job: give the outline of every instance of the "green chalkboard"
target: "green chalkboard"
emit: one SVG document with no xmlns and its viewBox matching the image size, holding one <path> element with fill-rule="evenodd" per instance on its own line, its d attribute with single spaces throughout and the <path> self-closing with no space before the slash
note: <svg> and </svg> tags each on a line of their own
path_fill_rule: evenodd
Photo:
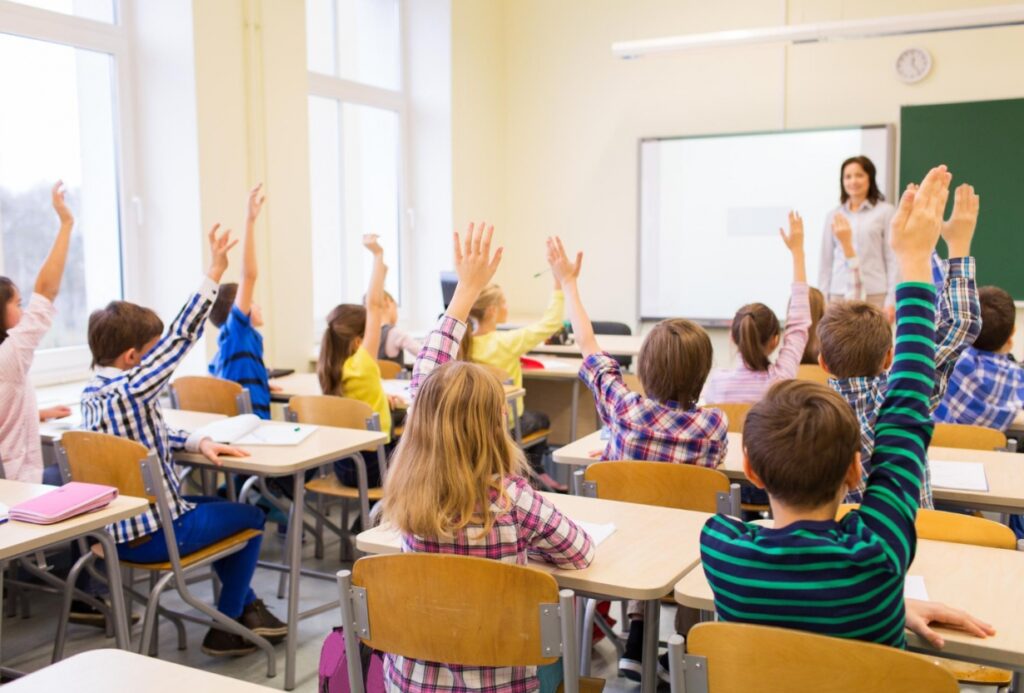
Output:
<svg viewBox="0 0 1024 693">
<path fill-rule="evenodd" d="M 900 154 L 900 190 L 910 182 L 919 182 L 930 167 L 945 162 L 953 174 L 953 187 L 963 182 L 971 183 L 981 198 L 981 209 L 972 251 L 977 259 L 979 285 L 995 284 L 1009 291 L 1016 300 L 1024 300 L 1024 99 L 902 107 L 901 111 Z M 953 196 L 951 191 L 949 203 L 951 209 Z"/>
</svg>

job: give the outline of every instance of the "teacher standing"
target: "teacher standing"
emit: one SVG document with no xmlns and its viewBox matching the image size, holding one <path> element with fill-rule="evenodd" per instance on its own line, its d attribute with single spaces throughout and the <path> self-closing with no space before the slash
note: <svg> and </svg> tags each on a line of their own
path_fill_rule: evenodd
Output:
<svg viewBox="0 0 1024 693">
<path fill-rule="evenodd" d="M 893 304 L 895 286 L 898 280 L 898 270 L 895 256 L 889 244 L 890 222 L 895 212 L 894 206 L 886 201 L 876 182 L 876 167 L 867 156 L 854 156 L 842 162 L 840 179 L 840 205 L 826 216 L 823 235 L 818 287 L 832 302 L 847 297 L 850 269 L 859 264 L 864 290 L 868 302 L 881 308 Z M 845 216 L 852 230 L 852 241 L 856 257 L 847 259 L 833 232 L 833 225 L 837 215 Z"/>
</svg>

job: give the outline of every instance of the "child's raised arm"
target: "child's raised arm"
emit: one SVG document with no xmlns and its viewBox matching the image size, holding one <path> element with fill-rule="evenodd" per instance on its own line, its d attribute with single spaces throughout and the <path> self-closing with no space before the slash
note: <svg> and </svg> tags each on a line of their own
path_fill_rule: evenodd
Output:
<svg viewBox="0 0 1024 693">
<path fill-rule="evenodd" d="M 583 253 L 578 252 L 574 263 L 570 261 L 559 237 L 548 237 L 547 242 L 547 259 L 556 280 L 560 285 L 568 300 L 570 317 L 572 323 L 574 336 L 584 358 L 601 351 L 593 330 L 592 323 L 582 304 L 578 289 L 577 281 L 581 268 Z"/>
<path fill-rule="evenodd" d="M 791 253 L 793 264 L 793 282 L 806 283 L 806 265 L 804 249 L 804 230 L 802 217 L 795 211 L 791 211 L 788 216 L 789 226 L 789 231 L 788 235 L 783 229 L 779 229 L 780 236 Z"/>
<path fill-rule="evenodd" d="M 70 244 L 70 236 L 74 223 L 74 218 L 65 201 L 62 181 L 58 181 L 52 188 L 51 193 L 52 205 L 60 220 L 60 228 L 49 253 L 38 274 L 34 287 L 35 292 L 45 297 L 52 302 L 58 294 L 65 266 Z"/>
<path fill-rule="evenodd" d="M 241 279 L 236 297 L 235 304 L 244 315 L 250 315 L 255 283 L 258 275 L 254 236 L 255 232 L 255 224 L 266 198 L 262 193 L 262 182 L 250 191 L 248 198 L 246 223 L 243 241 L 243 251 L 241 273 Z"/>
<path fill-rule="evenodd" d="M 971 245 L 977 224 L 980 208 L 980 198 L 975 192 L 973 186 L 965 183 L 956 188 L 953 208 L 951 217 L 943 223 L 941 230 L 941 236 L 946 243 L 950 259 L 962 257 L 967 257 L 971 255 Z"/>
<path fill-rule="evenodd" d="M 367 293 L 366 308 L 367 312 L 362 344 L 362 348 L 368 352 L 372 358 L 376 359 L 379 352 L 382 319 L 385 308 L 384 285 L 387 269 L 383 259 L 383 250 L 379 244 L 377 235 L 363 235 L 363 245 L 373 254 L 374 262 Z"/>
</svg>

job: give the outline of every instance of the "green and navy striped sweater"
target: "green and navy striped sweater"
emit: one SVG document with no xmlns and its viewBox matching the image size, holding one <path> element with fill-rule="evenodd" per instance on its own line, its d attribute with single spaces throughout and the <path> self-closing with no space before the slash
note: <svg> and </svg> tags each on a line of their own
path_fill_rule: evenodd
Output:
<svg viewBox="0 0 1024 693">
<path fill-rule="evenodd" d="M 897 319 L 895 357 L 889 377 L 890 385 L 875 425 L 876 444 L 871 460 L 871 472 L 860 509 L 845 516 L 841 521 L 799 521 L 781 529 L 770 529 L 719 515 L 709 519 L 701 533 L 702 561 L 720 619 L 790 628 L 905 647 L 904 581 L 916 547 L 915 519 L 932 428 L 928 400 L 934 388 L 935 288 L 928 284 L 903 283 L 896 290 Z"/>
</svg>

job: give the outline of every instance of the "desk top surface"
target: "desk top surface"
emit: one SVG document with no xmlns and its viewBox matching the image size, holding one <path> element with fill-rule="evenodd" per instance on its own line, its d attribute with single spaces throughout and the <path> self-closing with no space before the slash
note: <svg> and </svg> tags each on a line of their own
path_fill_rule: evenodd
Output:
<svg viewBox="0 0 1024 693">
<path fill-rule="evenodd" d="M 637 356 L 644 338 L 640 335 L 597 335 L 597 340 L 602 350 L 613 356 Z M 567 345 L 553 345 L 541 344 L 531 350 L 531 353 L 561 355 L 580 357 L 579 346 L 575 344 Z"/>
</svg>

